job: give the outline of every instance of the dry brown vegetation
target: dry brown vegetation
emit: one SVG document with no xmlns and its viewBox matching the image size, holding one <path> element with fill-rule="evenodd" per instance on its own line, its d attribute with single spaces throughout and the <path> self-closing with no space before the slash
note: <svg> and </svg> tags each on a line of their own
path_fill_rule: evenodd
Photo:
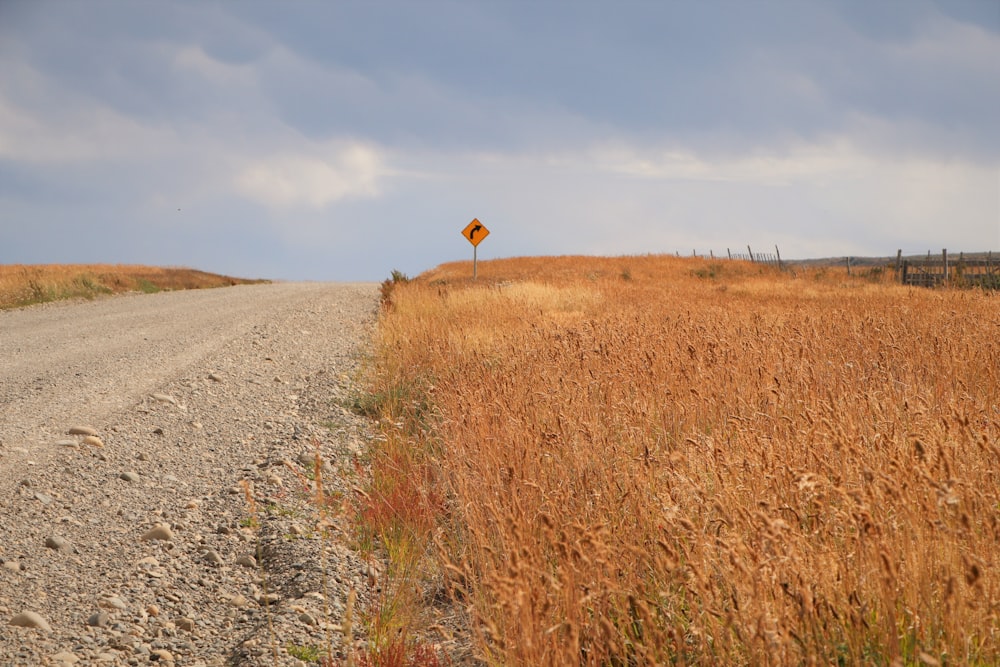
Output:
<svg viewBox="0 0 1000 667">
<path fill-rule="evenodd" d="M 99 295 L 136 291 L 153 292 L 168 290 L 208 288 L 260 282 L 264 281 L 228 277 L 187 268 L 166 268 L 130 265 L 55 264 L 51 265 L 0 265 L 0 309 L 71 298 L 93 298 Z"/>
<path fill-rule="evenodd" d="M 1000 298 L 984 291 L 926 290 L 845 275 L 835 270 L 800 270 L 795 276 L 745 263 L 647 256 L 614 258 L 536 258 L 481 262 L 475 283 L 468 263 L 445 265 L 389 290 L 371 382 L 387 440 L 376 455 L 367 516 L 396 560 L 397 579 L 420 572 L 426 583 L 444 585 L 466 611 L 477 654 L 492 665 L 789 664 L 997 664 L 1000 649 Z"/>
</svg>

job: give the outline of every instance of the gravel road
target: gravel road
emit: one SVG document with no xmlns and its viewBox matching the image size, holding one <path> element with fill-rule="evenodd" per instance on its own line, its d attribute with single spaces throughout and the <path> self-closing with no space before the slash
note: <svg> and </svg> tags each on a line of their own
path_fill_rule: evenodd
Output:
<svg viewBox="0 0 1000 667">
<path fill-rule="evenodd" d="M 367 424 L 345 407 L 355 394 L 355 372 L 375 318 L 379 290 L 376 284 L 281 283 L 107 298 L 89 302 L 47 304 L 0 314 L 0 665 L 301 665 L 331 649 L 339 657 L 365 640 L 344 622 L 351 588 L 364 603 L 381 566 L 354 553 L 340 507 L 362 476 Z M 323 483 L 332 503 L 325 518 L 310 501 L 316 451 L 324 460 Z"/>
</svg>

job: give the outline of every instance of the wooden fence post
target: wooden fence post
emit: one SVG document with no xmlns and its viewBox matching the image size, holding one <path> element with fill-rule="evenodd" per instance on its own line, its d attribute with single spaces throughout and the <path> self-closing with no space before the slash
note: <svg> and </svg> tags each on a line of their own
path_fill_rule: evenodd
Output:
<svg viewBox="0 0 1000 667">
<path fill-rule="evenodd" d="M 902 253 L 901 249 L 897 249 L 897 254 L 895 270 L 897 276 L 901 275 L 900 274 L 901 262 L 901 253 Z"/>
<path fill-rule="evenodd" d="M 846 256 L 847 275 L 850 276 L 851 274 L 851 259 L 849 255 L 847 258 Z"/>
<path fill-rule="evenodd" d="M 943 284 L 948 286 L 949 282 L 949 269 L 948 260 L 947 249 L 942 249 L 943 273 Z"/>
<path fill-rule="evenodd" d="M 747 246 L 750 261 L 753 262 L 755 261 L 754 258 L 752 251 L 749 244 Z"/>
</svg>

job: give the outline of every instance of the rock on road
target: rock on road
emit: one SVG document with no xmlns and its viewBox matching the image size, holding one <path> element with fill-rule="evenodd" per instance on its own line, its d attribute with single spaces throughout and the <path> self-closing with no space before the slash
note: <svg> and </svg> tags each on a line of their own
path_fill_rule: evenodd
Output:
<svg viewBox="0 0 1000 667">
<path fill-rule="evenodd" d="M 105 298 L 88 302 L 56 303 L 0 313 L 0 665 L 225 665 L 297 665 L 314 650 L 340 658 L 365 638 L 340 633 L 350 589 L 362 598 L 378 567 L 354 554 L 341 511 L 320 514 L 311 499 L 317 454 L 322 462 L 324 487 L 330 497 L 346 497 L 360 472 L 367 425 L 346 407 L 356 392 L 355 374 L 374 322 L 378 298 L 377 284 L 279 283 Z"/>
</svg>

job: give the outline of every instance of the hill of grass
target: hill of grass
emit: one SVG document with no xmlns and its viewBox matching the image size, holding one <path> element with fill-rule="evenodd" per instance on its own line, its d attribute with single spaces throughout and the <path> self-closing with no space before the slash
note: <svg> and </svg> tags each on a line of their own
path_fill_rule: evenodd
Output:
<svg viewBox="0 0 1000 667">
<path fill-rule="evenodd" d="M 48 265 L 0 265 L 0 310 L 53 301 L 77 298 L 92 299 L 99 296 L 132 292 L 150 293 L 167 290 L 198 289 L 267 282 L 263 280 L 236 278 L 188 268 L 165 268 L 134 265 L 78 264 L 52 264 Z"/>
</svg>

